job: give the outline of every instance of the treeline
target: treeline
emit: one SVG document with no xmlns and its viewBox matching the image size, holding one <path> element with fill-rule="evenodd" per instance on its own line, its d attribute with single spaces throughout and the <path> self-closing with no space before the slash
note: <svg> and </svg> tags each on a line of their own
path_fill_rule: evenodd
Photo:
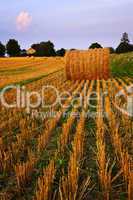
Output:
<svg viewBox="0 0 133 200">
<path fill-rule="evenodd" d="M 133 44 L 130 43 L 129 37 L 127 33 L 125 33 L 127 32 L 123 33 L 120 43 L 116 49 L 112 48 L 114 47 L 109 47 L 110 51 L 110 53 L 117 53 L 117 54 L 130 52 L 133 51 Z M 97 43 L 93 43 L 89 48 L 90 49 L 99 48 L 103 48 L 101 44 Z"/>
<path fill-rule="evenodd" d="M 21 48 L 17 40 L 13 39 L 10 39 L 7 43 L 6 45 L 5 45 L 0 42 L 0 57 L 5 57 L 3 56 L 7 55 L 11 57 L 17 57 L 22 56 L 20 57 L 31 56 L 43 57 L 58 56 L 64 56 L 66 51 L 64 48 L 58 49 L 60 50 L 55 50 L 55 48 L 54 44 L 50 41 L 33 44 L 31 46 L 28 50 L 22 49 Z M 123 33 L 120 43 L 116 49 L 112 48 L 114 47 L 109 47 L 110 51 L 110 53 L 125 53 L 133 51 L 133 44 L 131 44 L 127 33 Z M 89 47 L 89 49 L 99 48 L 103 48 L 102 45 L 96 42 L 97 43 L 92 43 Z M 73 50 L 75 49 L 70 49 Z"/>
<path fill-rule="evenodd" d="M 27 50 L 23 49 L 22 50 L 17 40 L 13 39 L 11 39 L 6 43 L 8 44 L 4 45 L 0 42 L 0 57 L 4 57 L 6 54 L 11 57 L 20 57 L 31 56 L 45 57 L 56 56 L 64 56 L 66 50 L 62 48 L 56 51 L 54 47 L 54 44 L 50 41 L 44 42 L 33 44 L 30 46 L 32 47 Z"/>
</svg>

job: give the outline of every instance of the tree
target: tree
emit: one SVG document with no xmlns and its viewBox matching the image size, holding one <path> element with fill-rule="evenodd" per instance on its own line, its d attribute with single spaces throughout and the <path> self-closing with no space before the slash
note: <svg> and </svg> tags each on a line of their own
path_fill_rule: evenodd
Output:
<svg viewBox="0 0 133 200">
<path fill-rule="evenodd" d="M 118 53 L 124 53 L 133 51 L 133 46 L 130 44 L 123 42 L 121 42 L 116 49 L 116 53 L 120 54 Z"/>
<path fill-rule="evenodd" d="M 32 44 L 31 47 L 32 48 L 37 52 L 33 55 L 35 56 L 39 56 L 39 50 L 40 44 L 38 43 L 34 44 Z"/>
<path fill-rule="evenodd" d="M 38 44 L 34 44 L 30 47 L 36 50 L 35 56 L 40 56 L 40 57 L 44 56 L 48 57 L 52 56 L 56 56 L 56 51 L 55 53 L 54 44 L 50 41 L 46 41 L 48 42 L 42 42 Z"/>
<path fill-rule="evenodd" d="M 124 32 L 126 33 L 123 33 L 121 40 L 121 43 L 125 43 L 129 44 L 130 42 L 129 38 L 128 33 Z"/>
<path fill-rule="evenodd" d="M 47 57 L 52 56 L 56 56 L 56 53 L 54 48 L 54 44 L 50 41 L 46 42 L 43 43 L 44 47 L 43 45 L 45 52 L 45 56 L 49 56 Z"/>
<path fill-rule="evenodd" d="M 24 49 L 22 49 L 20 54 L 22 58 L 23 57 L 26 57 L 27 55 L 27 51 Z"/>
<path fill-rule="evenodd" d="M 6 50 L 4 45 L 0 42 L 0 57 L 4 57 L 5 56 L 5 52 Z"/>
<path fill-rule="evenodd" d="M 90 47 L 89 48 L 89 49 L 102 48 L 103 48 L 100 44 L 96 42 L 97 43 L 92 43 Z"/>
<path fill-rule="evenodd" d="M 64 48 L 60 48 L 62 49 L 56 51 L 56 55 L 58 56 L 62 56 L 62 58 L 65 54 L 66 50 Z"/>
<path fill-rule="evenodd" d="M 7 54 L 11 57 L 20 56 L 21 51 L 20 46 L 18 43 L 19 42 L 14 39 L 10 39 L 7 44 L 6 46 Z"/>
<path fill-rule="evenodd" d="M 120 43 L 116 49 L 116 53 L 124 53 L 128 52 L 133 51 L 133 45 L 130 44 L 130 41 L 127 33 L 125 33 L 127 32 L 123 33 L 122 38 Z"/>
<path fill-rule="evenodd" d="M 113 47 L 109 47 L 110 53 L 111 54 L 115 53 L 115 49 Z"/>
</svg>

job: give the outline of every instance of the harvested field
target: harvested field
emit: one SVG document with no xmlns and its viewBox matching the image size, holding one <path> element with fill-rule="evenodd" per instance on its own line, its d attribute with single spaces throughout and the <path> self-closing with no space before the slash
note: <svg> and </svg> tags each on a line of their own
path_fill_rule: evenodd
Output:
<svg viewBox="0 0 133 200">
<path fill-rule="evenodd" d="M 97 77 L 97 80 L 67 80 L 65 72 L 65 64 L 62 58 L 34 58 L 19 59 L 15 59 L 0 60 L 0 77 L 5 77 L 5 82 L 1 80 L 1 88 L 9 84 L 20 82 L 21 86 L 25 85 L 25 92 L 37 92 L 42 96 L 42 87 L 46 85 L 51 85 L 58 90 L 60 99 L 51 107 L 43 107 L 42 103 L 49 105 L 53 104 L 57 98 L 55 92 L 50 90 L 45 91 L 44 99 L 38 106 L 27 109 L 28 104 L 20 104 L 21 107 L 7 108 L 0 103 L 0 195 L 0 200 L 85 200 L 92 199 L 97 200 L 124 199 L 133 200 L 133 125 L 132 104 L 127 101 L 128 97 L 132 97 L 131 88 L 133 81 L 132 76 L 117 76 L 117 67 L 114 74 L 114 62 L 119 65 L 116 55 L 111 60 L 113 69 L 110 77 L 107 81 L 102 77 Z M 9 104 L 13 103 L 16 98 L 16 91 L 13 89 L 6 92 L 6 99 Z M 30 100 L 31 104 L 36 102 L 37 95 L 31 95 Z M 17 73 L 11 76 L 11 71 Z M 118 94 L 122 91 L 121 95 Z"/>
</svg>

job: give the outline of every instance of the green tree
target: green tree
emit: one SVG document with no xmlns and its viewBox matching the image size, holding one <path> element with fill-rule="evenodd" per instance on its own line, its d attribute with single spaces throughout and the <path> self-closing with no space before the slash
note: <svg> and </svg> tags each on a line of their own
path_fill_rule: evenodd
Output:
<svg viewBox="0 0 133 200">
<path fill-rule="evenodd" d="M 118 46 L 116 49 L 116 53 L 124 53 L 128 52 L 133 51 L 133 45 L 130 44 L 130 41 L 127 33 L 125 33 L 127 32 L 123 33 L 120 44 Z"/>
<path fill-rule="evenodd" d="M 6 46 L 7 54 L 11 57 L 20 56 L 21 51 L 20 46 L 18 43 L 19 42 L 14 39 L 10 39 L 7 44 Z"/>
<path fill-rule="evenodd" d="M 119 53 L 117 54 L 121 53 L 125 53 L 133 51 L 133 46 L 132 45 L 127 43 L 121 42 L 116 49 L 116 53 Z"/>
<path fill-rule="evenodd" d="M 96 42 L 97 43 L 92 43 L 89 48 L 89 49 L 102 48 L 103 48 L 100 44 Z"/>
<path fill-rule="evenodd" d="M 46 41 L 48 42 L 42 42 L 38 44 L 33 44 L 31 47 L 36 50 L 35 56 L 39 56 L 43 57 L 44 56 L 48 57 L 52 56 L 56 56 L 56 51 L 55 53 L 54 44 L 50 41 Z"/>
<path fill-rule="evenodd" d="M 110 53 L 111 54 L 115 53 L 115 49 L 113 47 L 109 47 Z"/>
<path fill-rule="evenodd" d="M 32 48 L 37 52 L 33 55 L 35 56 L 39 56 L 39 50 L 40 44 L 38 43 L 34 44 L 32 44 L 31 47 Z"/>
<path fill-rule="evenodd" d="M 62 48 L 56 51 L 56 53 L 57 56 L 62 56 L 62 58 L 65 54 L 66 50 L 63 48 Z"/>
<path fill-rule="evenodd" d="M 22 58 L 23 57 L 26 57 L 27 56 L 27 52 L 26 49 L 22 49 L 20 54 Z"/>
<path fill-rule="evenodd" d="M 123 33 L 121 40 L 121 43 L 125 43 L 129 44 L 130 42 L 129 38 L 128 33 L 124 32 L 126 33 Z"/>
<path fill-rule="evenodd" d="M 4 57 L 5 56 L 5 52 L 6 50 L 4 45 L 0 42 L 0 57 Z"/>
</svg>

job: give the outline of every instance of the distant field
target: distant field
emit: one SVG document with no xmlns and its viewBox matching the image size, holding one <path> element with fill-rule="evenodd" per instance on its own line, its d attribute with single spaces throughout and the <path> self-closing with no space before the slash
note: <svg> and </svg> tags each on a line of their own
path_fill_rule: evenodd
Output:
<svg viewBox="0 0 133 200">
<path fill-rule="evenodd" d="M 0 58 L 0 88 L 1 88 L 9 84 L 23 82 L 27 82 L 35 79 L 40 78 L 49 74 L 60 70 L 63 69 L 64 65 L 64 62 L 62 58 Z"/>
</svg>

